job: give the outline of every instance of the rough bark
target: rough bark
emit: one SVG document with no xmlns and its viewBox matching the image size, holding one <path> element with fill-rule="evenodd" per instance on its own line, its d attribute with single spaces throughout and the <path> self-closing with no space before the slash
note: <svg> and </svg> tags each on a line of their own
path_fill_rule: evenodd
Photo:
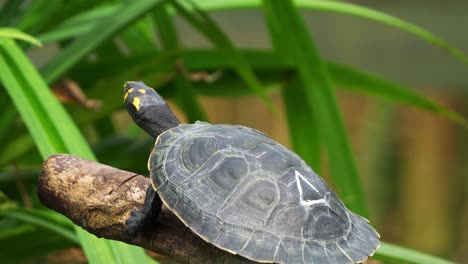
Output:
<svg viewBox="0 0 468 264">
<path fill-rule="evenodd" d="M 206 242 L 188 229 L 172 212 L 163 206 L 159 222 L 155 223 L 154 228 L 145 231 L 132 240 L 127 235 L 125 222 L 133 209 L 138 209 L 142 207 L 146 191 L 151 181 L 143 176 L 70 155 L 61 154 L 52 156 L 45 161 L 39 178 L 38 195 L 43 204 L 69 218 L 75 223 L 96 236 L 121 241 L 143 247 L 159 254 L 169 256 L 180 263 L 251 263 L 247 259 L 226 252 Z"/>
</svg>

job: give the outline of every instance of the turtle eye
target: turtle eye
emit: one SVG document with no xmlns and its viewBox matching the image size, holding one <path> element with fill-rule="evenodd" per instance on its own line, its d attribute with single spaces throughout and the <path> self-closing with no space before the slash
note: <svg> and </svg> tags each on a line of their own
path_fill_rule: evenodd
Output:
<svg viewBox="0 0 468 264">
<path fill-rule="evenodd" d="M 129 89 L 133 88 L 134 84 L 134 82 L 132 81 L 129 81 L 125 82 L 123 87 L 124 89 L 124 93 Z"/>
</svg>

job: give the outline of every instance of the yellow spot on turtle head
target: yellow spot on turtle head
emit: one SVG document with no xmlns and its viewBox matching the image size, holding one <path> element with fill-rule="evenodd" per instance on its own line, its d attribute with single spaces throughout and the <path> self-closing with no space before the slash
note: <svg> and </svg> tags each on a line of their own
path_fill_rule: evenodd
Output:
<svg viewBox="0 0 468 264">
<path fill-rule="evenodd" d="M 127 90 L 124 96 L 124 101 L 126 101 L 129 94 L 133 92 L 133 88 L 129 88 L 131 89 Z"/>
<path fill-rule="evenodd" d="M 137 90 L 142 94 L 145 94 L 146 92 L 146 90 L 142 89 Z"/>
<path fill-rule="evenodd" d="M 140 99 L 138 97 L 134 97 L 132 104 L 134 105 L 137 111 L 139 111 L 140 105 Z"/>
</svg>

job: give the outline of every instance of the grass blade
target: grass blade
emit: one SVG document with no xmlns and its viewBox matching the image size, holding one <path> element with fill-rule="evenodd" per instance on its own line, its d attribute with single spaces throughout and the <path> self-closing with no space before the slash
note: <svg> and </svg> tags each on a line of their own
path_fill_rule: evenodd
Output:
<svg viewBox="0 0 468 264">
<path fill-rule="evenodd" d="M 48 211 L 44 211 L 36 209 L 30 208 L 16 208 L 14 209 L 9 209 L 0 211 L 0 215 L 6 217 L 15 219 L 41 227 L 47 229 L 60 235 L 77 244 L 81 243 L 80 242 L 76 235 L 72 230 L 73 229 L 73 225 L 69 220 L 62 216 Z"/>
<path fill-rule="evenodd" d="M 343 89 L 350 90 L 369 95 L 376 96 L 395 102 L 418 108 L 425 111 L 435 114 L 453 121 L 468 129 L 468 120 L 456 112 L 445 107 L 425 96 L 418 94 L 408 87 L 385 79 L 379 76 L 366 73 L 350 67 L 332 62 L 326 62 L 326 66 L 333 82 L 336 86 Z M 269 81 L 279 83 L 283 81 L 283 76 L 294 70 L 293 63 L 279 58 L 277 54 L 267 51 L 247 50 L 242 52 L 254 69 L 266 70 L 270 71 L 275 70 L 277 71 L 271 75 L 276 76 L 276 82 L 273 78 Z M 209 50 L 188 50 L 182 56 L 188 70 L 194 70 L 201 68 L 214 69 L 226 67 L 219 53 Z M 219 95 L 219 88 L 215 87 L 199 89 L 199 92 L 204 95 Z M 245 95 L 249 93 L 247 90 L 238 91 L 238 95 Z"/>
<path fill-rule="evenodd" d="M 37 71 L 24 54 L 12 40 L 6 40 L 1 44 L 0 49 L 3 60 L 1 65 L 2 73 L 0 77 L 11 98 L 24 120 L 35 142 L 39 142 L 38 147 L 39 151 L 44 158 L 50 155 L 61 151 L 66 152 L 71 151 L 77 155 L 85 157 L 94 158 L 93 153 L 89 150 L 87 143 L 73 124 L 73 122 L 52 94 Z M 67 140 L 72 137 L 75 140 Z"/>
<path fill-rule="evenodd" d="M 42 43 L 37 39 L 21 31 L 14 28 L 0 27 L 0 38 L 10 38 L 22 40 L 32 44 L 39 47 L 42 47 Z"/>
<path fill-rule="evenodd" d="M 0 79 L 24 120 L 27 127 L 36 144 L 43 159 L 55 153 L 69 153 L 90 159 L 95 159 L 94 155 L 91 151 L 87 143 L 68 115 L 52 94 L 48 87 L 37 71 L 18 46 L 11 40 L 5 39 L 0 41 Z M 108 263 L 117 257 L 115 254 L 133 254 L 136 259 L 140 259 L 145 254 L 143 250 L 139 248 L 129 246 L 124 250 L 112 252 L 112 242 L 104 240 L 100 240 L 96 237 L 88 233 L 79 227 L 75 229 L 90 263 Z"/>
<path fill-rule="evenodd" d="M 468 120 L 456 112 L 449 109 L 425 96 L 418 94 L 408 87 L 385 79 L 379 76 L 370 74 L 350 67 L 332 62 L 325 62 L 332 81 L 339 88 L 358 92 L 364 94 L 374 96 L 378 96 L 391 101 L 403 104 L 421 109 L 451 120 L 466 128 L 467 128 Z M 286 75 L 294 70 L 294 64 L 286 59 L 279 57 L 278 54 L 269 51 L 255 50 L 244 50 L 243 55 L 257 72 L 263 70 L 271 72 L 274 71 L 269 79 L 269 83 L 282 83 Z M 181 56 L 188 70 L 207 69 L 216 69 L 226 67 L 226 62 L 222 60 L 222 55 L 215 51 L 203 49 L 195 49 L 191 50 L 185 50 Z M 220 96 L 224 88 L 234 89 L 237 85 L 223 87 L 221 90 L 218 86 L 212 86 L 206 87 L 197 83 L 197 91 L 201 94 L 209 96 Z M 228 95 L 237 96 L 252 94 L 244 88 L 237 88 L 237 91 L 230 91 Z"/>
<path fill-rule="evenodd" d="M 292 146 L 295 152 L 301 156 L 317 173 L 321 173 L 321 164 L 320 159 L 321 147 L 319 135 L 316 131 L 318 131 L 318 124 L 314 118 L 313 113 L 304 93 L 303 84 L 295 75 L 291 80 L 288 80 L 285 86 L 282 90 L 283 100 L 285 104 L 288 125 Z"/>
<path fill-rule="evenodd" d="M 195 90 L 190 81 L 187 77 L 183 76 L 177 76 L 174 81 L 174 85 L 177 93 L 176 104 L 183 110 L 186 115 L 187 119 L 190 123 L 197 121 L 208 121 L 206 114 L 199 102 Z"/>
<path fill-rule="evenodd" d="M 332 82 L 340 88 L 354 91 L 368 95 L 381 97 L 390 101 L 400 103 L 421 109 L 451 120 L 466 128 L 468 120 L 459 114 L 425 96 L 418 94 L 408 87 L 385 79 L 379 76 L 366 73 L 350 67 L 332 62 L 325 62 Z M 209 49 L 186 49 L 175 51 L 166 51 L 159 54 L 149 54 L 133 59 L 128 59 L 104 61 L 98 64 L 81 69 L 86 74 L 97 72 L 101 69 L 109 69 L 113 65 L 132 65 L 139 61 L 138 67 L 142 66 L 149 69 L 156 69 L 160 73 L 165 72 L 169 75 L 173 75 L 171 67 L 161 67 L 170 64 L 173 59 L 167 60 L 162 59 L 170 56 L 181 58 L 187 71 L 195 71 L 206 70 L 211 71 L 229 67 L 228 63 L 220 52 Z M 268 90 L 279 88 L 279 84 L 284 82 L 284 78 L 295 70 L 293 63 L 287 61 L 274 52 L 259 50 L 243 50 L 243 55 L 255 71 L 256 76 L 261 76 L 264 83 L 268 82 Z M 236 75 L 225 70 L 221 79 L 209 84 L 201 83 L 192 83 L 196 92 L 201 95 L 208 96 L 243 96 L 253 94 L 252 90 L 245 87 Z M 153 74 L 142 77 L 142 79 L 154 79 Z M 109 77 L 122 74 L 118 72 L 111 72 Z M 104 104 L 112 104 L 112 99 Z M 140 71 L 148 71 L 141 68 Z M 173 85 L 169 82 L 168 86 Z"/>
<path fill-rule="evenodd" d="M 16 27 L 21 30 L 27 32 L 31 34 L 35 34 L 41 30 L 48 23 L 50 19 L 54 18 L 54 14 L 58 12 L 64 1 L 62 0 L 53 1 L 41 0 L 37 0 L 29 3 L 28 8 L 24 9 L 24 11 L 21 16 Z M 36 15 L 40 13 L 42 15 Z"/>
<path fill-rule="evenodd" d="M 188 22 L 208 39 L 223 56 L 230 66 L 236 71 L 239 76 L 247 85 L 250 88 L 260 97 L 271 111 L 275 113 L 277 112 L 274 107 L 272 101 L 268 96 L 266 92 L 256 77 L 251 67 L 248 62 L 234 46 L 227 36 L 224 33 L 206 13 L 199 9 L 190 1 L 189 9 L 176 1 L 171 1 L 172 5 L 182 17 L 188 21 Z"/>
<path fill-rule="evenodd" d="M 320 125 L 317 129 L 327 151 L 331 174 L 338 192 L 349 208 L 362 216 L 367 217 L 367 210 L 365 197 L 360 183 L 359 176 L 353 157 L 347 136 L 327 70 L 317 52 L 314 44 L 311 40 L 308 31 L 291 1 L 276 1 L 264 0 L 264 12 L 271 31 L 273 41 L 277 40 L 281 34 L 282 40 L 278 41 L 278 45 L 283 45 L 288 48 L 280 48 L 279 50 L 288 50 L 288 54 L 280 54 L 284 56 L 291 56 L 290 60 L 296 62 L 299 77 L 304 85 L 304 93 L 309 105 L 313 107 L 314 120 Z M 296 29 L 291 32 L 291 28 Z"/>
<path fill-rule="evenodd" d="M 302 0 L 298 1 L 299 7 L 312 8 L 316 10 L 340 13 L 350 15 L 367 19 L 382 23 L 413 35 L 433 45 L 446 52 L 455 58 L 468 65 L 468 58 L 464 52 L 459 49 L 452 46 L 442 39 L 434 35 L 430 32 L 420 27 L 396 17 L 384 13 L 376 10 L 350 3 L 334 1 L 306 1 Z"/>
<path fill-rule="evenodd" d="M 21 5 L 22 5 L 24 1 L 17 0 L 19 1 L 6 1 L 0 8 L 0 25 L 7 25 L 11 23 L 13 17 L 19 13 L 20 11 Z"/>
<path fill-rule="evenodd" d="M 21 263 L 32 262 L 30 261 L 24 261 L 32 258 L 41 256 L 45 257 L 48 253 L 69 248 L 77 245 L 68 240 L 45 229 L 40 228 L 36 228 L 32 225 L 23 224 L 15 227 L 6 227 L 0 226 L 0 247 L 2 250 L 2 263 Z"/>
<path fill-rule="evenodd" d="M 468 64 L 468 57 L 463 51 L 451 45 L 447 42 L 428 31 L 416 25 L 401 19 L 376 10 L 361 6 L 351 3 L 334 1 L 312 0 L 296 0 L 297 8 L 337 13 L 363 18 L 393 27 L 417 37 L 431 44 L 444 51 L 465 64 Z M 202 9 L 206 11 L 261 8 L 261 0 L 237 0 L 233 1 L 215 0 L 198 0 L 197 5 Z M 71 37 L 75 34 L 85 32 L 94 26 L 95 21 L 90 20 L 81 20 L 78 28 L 60 27 L 53 31 L 40 36 L 38 38 L 44 42 L 55 40 L 62 40 Z M 69 30 L 76 30 L 76 32 L 66 32 Z M 109 7 L 111 9 L 116 7 Z"/>
<path fill-rule="evenodd" d="M 393 27 L 417 37 L 431 44 L 444 51 L 465 64 L 468 65 L 468 57 L 463 51 L 451 45 L 442 39 L 436 36 L 430 32 L 418 26 L 398 18 L 379 11 L 375 10 L 352 3 L 335 1 L 311 0 L 296 0 L 295 2 L 298 8 L 329 12 L 340 13 L 346 15 L 355 16 L 377 22 Z M 205 10 L 225 10 L 252 8 L 257 8 L 261 6 L 261 0 L 238 0 L 234 1 L 212 0 L 198 0 L 197 4 Z"/>
<path fill-rule="evenodd" d="M 129 50 L 130 54 L 135 55 L 141 54 L 151 50 L 156 53 L 158 50 L 154 39 L 153 24 L 153 20 L 147 15 L 135 22 L 124 30 L 119 35 L 119 39 L 121 39 Z"/>
<path fill-rule="evenodd" d="M 196 92 L 193 87 L 191 82 L 188 78 L 189 73 L 186 71 L 185 66 L 182 60 L 176 58 L 175 67 L 174 87 L 176 90 L 176 96 L 177 94 L 176 102 L 178 105 L 184 112 L 189 122 L 192 123 L 196 121 L 208 121 L 204 111 L 198 100 Z M 154 13 L 158 28 L 159 35 L 164 49 L 169 51 L 173 49 L 176 50 L 180 49 L 180 43 L 178 38 L 176 29 L 172 20 L 167 11 L 167 5 L 164 5 L 163 8 L 156 9 Z"/>
<path fill-rule="evenodd" d="M 327 67 L 332 77 L 333 82 L 339 87 L 350 90 L 366 94 L 378 96 L 387 99 L 391 101 L 409 105 L 446 118 L 455 122 L 468 129 L 468 120 L 459 114 L 446 108 L 430 99 L 415 92 L 408 88 L 401 85 L 370 74 L 364 73 L 346 66 L 328 62 Z"/>
<path fill-rule="evenodd" d="M 167 50 L 176 49 L 180 49 L 180 43 L 175 26 L 172 19 L 173 18 L 169 15 L 168 6 L 167 4 L 157 9 L 153 12 L 153 16 L 155 21 L 158 32 L 159 37 L 161 41 L 162 47 Z"/>
<path fill-rule="evenodd" d="M 121 9 L 121 4 L 114 4 L 116 5 L 103 6 L 97 7 L 88 11 L 86 11 L 70 18 L 52 29 L 37 36 L 38 39 L 45 43 L 55 41 L 60 41 L 65 40 L 71 38 L 78 37 L 91 31 L 98 24 L 103 20 L 114 14 L 120 7 Z"/>
<path fill-rule="evenodd" d="M 388 243 L 382 242 L 381 245 L 374 255 L 374 258 L 386 261 L 393 263 L 418 264 L 454 264 L 453 262 L 442 259 L 438 257 L 433 256 L 410 249 L 406 248 L 396 245 Z"/>
<path fill-rule="evenodd" d="M 42 72 L 47 82 L 50 83 L 56 80 L 81 59 L 91 51 L 98 47 L 102 43 L 113 35 L 141 17 L 162 2 L 162 0 L 149 0 L 147 1 L 129 1 L 116 10 L 114 14 L 109 16 L 104 19 L 91 30 L 65 48 L 58 54 L 54 57 L 42 68 Z"/>
</svg>

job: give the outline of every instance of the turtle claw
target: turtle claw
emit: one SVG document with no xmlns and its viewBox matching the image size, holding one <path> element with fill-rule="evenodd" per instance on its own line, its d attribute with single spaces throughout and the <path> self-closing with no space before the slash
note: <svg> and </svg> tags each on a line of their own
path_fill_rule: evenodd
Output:
<svg viewBox="0 0 468 264">
<path fill-rule="evenodd" d="M 142 218 L 143 220 L 141 211 L 137 210 L 132 210 L 130 214 L 130 217 L 126 220 L 127 228 L 127 234 L 131 241 L 132 240 L 137 237 L 138 233 L 143 229 Z"/>
<path fill-rule="evenodd" d="M 128 237 L 132 240 L 138 236 L 141 231 L 154 225 L 157 220 L 159 214 L 161 210 L 162 201 L 161 201 L 156 193 L 150 184 L 147 190 L 144 204 L 141 210 L 131 210 L 130 215 L 126 221 L 127 227 L 127 231 Z"/>
</svg>

